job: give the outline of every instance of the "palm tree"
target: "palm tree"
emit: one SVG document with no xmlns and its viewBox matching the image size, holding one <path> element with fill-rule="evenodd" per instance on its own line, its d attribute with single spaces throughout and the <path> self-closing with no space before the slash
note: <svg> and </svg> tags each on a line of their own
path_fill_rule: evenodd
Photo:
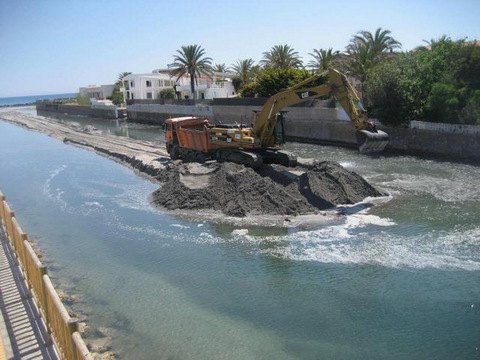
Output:
<svg viewBox="0 0 480 360">
<path fill-rule="evenodd" d="M 326 49 L 319 48 L 321 49 L 313 49 L 313 53 L 308 53 L 315 59 L 307 63 L 309 67 L 316 71 L 323 71 L 328 69 L 332 64 L 336 57 L 339 53 L 339 51 L 333 51 L 333 48 Z"/>
<path fill-rule="evenodd" d="M 273 49 L 263 53 L 264 58 L 260 62 L 267 68 L 285 69 L 294 68 L 301 68 L 303 65 L 297 52 L 292 48 L 288 45 L 276 45 L 271 48 Z"/>
<path fill-rule="evenodd" d="M 374 34 L 368 31 L 361 31 L 354 35 L 346 49 L 348 57 L 344 68 L 353 75 L 357 76 L 361 82 L 365 81 L 368 70 L 375 66 L 380 61 L 384 59 L 387 55 L 395 50 L 401 48 L 401 43 L 389 35 L 391 31 L 378 28 Z"/>
<path fill-rule="evenodd" d="M 416 47 L 414 50 L 415 51 L 422 51 L 431 50 L 440 43 L 447 41 L 451 40 L 450 39 L 447 35 L 444 35 L 438 39 L 431 38 L 433 39 L 429 40 L 423 40 L 424 43 L 426 43 L 426 45 Z"/>
<path fill-rule="evenodd" d="M 117 80 L 115 84 L 118 85 L 122 85 L 123 79 L 125 77 L 130 74 L 132 73 L 130 72 L 120 72 L 117 76 Z"/>
<path fill-rule="evenodd" d="M 172 77 L 177 76 L 177 82 L 181 76 L 190 75 L 190 85 L 193 98 L 195 98 L 195 84 L 198 84 L 198 76 L 205 75 L 211 78 L 212 72 L 212 59 L 209 57 L 205 57 L 205 50 L 200 46 L 195 44 L 195 45 L 182 46 L 181 50 L 177 50 L 178 55 L 174 55 L 174 62 L 168 65 L 170 69 L 170 76 Z"/>
<path fill-rule="evenodd" d="M 367 45 L 369 48 L 373 58 L 374 58 L 385 52 L 393 52 L 393 50 L 401 48 L 401 43 L 389 35 L 392 32 L 388 30 L 384 30 L 381 28 L 377 28 L 375 35 L 368 31 L 360 31 L 352 38 L 351 43 L 347 48 L 347 49 L 354 44 L 360 44 Z"/>
<path fill-rule="evenodd" d="M 367 72 L 375 65 L 369 46 L 365 44 L 357 44 L 353 47 L 348 50 L 348 57 L 343 66 L 347 72 L 355 76 L 363 83 L 366 79 Z"/>
<path fill-rule="evenodd" d="M 246 59 L 243 60 L 239 59 L 238 59 L 236 63 L 231 65 L 233 70 L 242 81 L 243 85 L 249 83 L 253 76 L 252 72 L 254 68 L 254 60 L 250 58 Z"/>
<path fill-rule="evenodd" d="M 229 71 L 229 69 L 226 65 L 225 63 L 218 63 L 214 65 L 213 70 L 213 71 L 225 73 Z"/>
</svg>

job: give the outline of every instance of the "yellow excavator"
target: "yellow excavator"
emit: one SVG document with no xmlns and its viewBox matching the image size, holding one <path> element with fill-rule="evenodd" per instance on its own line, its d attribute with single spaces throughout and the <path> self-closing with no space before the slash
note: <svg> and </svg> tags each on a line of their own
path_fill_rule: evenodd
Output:
<svg viewBox="0 0 480 360">
<path fill-rule="evenodd" d="M 388 143 L 389 137 L 385 132 L 376 129 L 375 125 L 368 117 L 366 112 L 363 108 L 357 109 L 355 101 L 359 102 L 359 97 L 344 74 L 330 67 L 325 73 L 314 75 L 300 83 L 270 97 L 260 111 L 253 113 L 253 126 L 235 125 L 210 124 L 206 118 L 188 117 L 169 119 L 165 121 L 165 136 L 167 149 L 172 159 L 181 158 L 188 161 L 197 161 L 202 162 L 209 158 L 219 161 L 230 161 L 243 164 L 255 168 L 259 167 L 263 163 L 277 163 L 287 166 L 296 166 L 296 157 L 289 152 L 281 150 L 280 146 L 285 142 L 284 127 L 284 113 L 283 108 L 307 101 L 325 97 L 333 97 L 338 101 L 346 112 L 356 129 L 357 142 L 360 152 L 378 152 L 383 150 Z"/>
</svg>

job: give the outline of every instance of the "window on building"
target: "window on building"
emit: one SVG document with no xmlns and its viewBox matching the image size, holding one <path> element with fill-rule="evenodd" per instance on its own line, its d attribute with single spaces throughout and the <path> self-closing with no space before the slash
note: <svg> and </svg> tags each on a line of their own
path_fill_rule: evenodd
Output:
<svg viewBox="0 0 480 360">
<path fill-rule="evenodd" d="M 159 80 L 159 87 L 163 87 L 164 85 L 164 81 L 163 80 Z"/>
<path fill-rule="evenodd" d="M 151 81 L 149 80 L 147 80 L 146 83 L 146 87 L 151 87 L 152 85 Z"/>
<path fill-rule="evenodd" d="M 133 101 L 134 97 L 134 93 L 131 93 L 131 98 Z"/>
<path fill-rule="evenodd" d="M 148 99 L 152 99 L 152 93 L 151 92 L 147 92 L 146 94 L 146 98 Z"/>
<path fill-rule="evenodd" d="M 130 87 L 134 87 L 134 81 L 130 81 Z"/>
</svg>

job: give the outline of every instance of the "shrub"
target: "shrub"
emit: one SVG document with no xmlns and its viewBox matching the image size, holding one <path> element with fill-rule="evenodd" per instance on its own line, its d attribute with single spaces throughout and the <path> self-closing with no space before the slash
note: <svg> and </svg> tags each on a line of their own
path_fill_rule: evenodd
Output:
<svg viewBox="0 0 480 360">
<path fill-rule="evenodd" d="M 113 103 L 114 104 L 118 106 L 122 104 L 124 102 L 124 98 L 122 93 L 121 93 L 118 85 L 116 85 L 113 90 L 112 95 L 110 98 L 110 99 Z"/>
<path fill-rule="evenodd" d="M 159 93 L 159 98 L 162 99 L 174 99 L 175 97 L 175 92 L 173 88 L 168 88 L 161 90 Z"/>
<path fill-rule="evenodd" d="M 430 90 L 430 86 L 427 81 L 421 80 L 417 74 L 428 72 L 416 58 L 410 54 L 400 55 L 394 59 L 384 61 L 368 72 L 366 81 L 364 85 L 364 90 L 369 110 L 371 110 L 372 116 L 376 117 L 383 123 L 389 125 L 397 126 L 408 124 L 410 120 L 421 118 L 423 116 L 426 99 Z"/>
<path fill-rule="evenodd" d="M 251 83 L 251 84 L 244 85 L 240 90 L 239 93 L 240 96 L 244 98 L 252 98 L 256 96 L 257 91 L 257 87 L 255 83 Z"/>
<path fill-rule="evenodd" d="M 90 100 L 88 96 L 82 96 L 79 94 L 78 93 L 76 100 L 77 104 L 80 105 L 86 106 L 90 106 Z"/>
<path fill-rule="evenodd" d="M 254 83 L 256 87 L 256 92 L 259 97 L 269 97 L 281 91 L 302 81 L 311 76 L 309 71 L 302 69 L 286 69 L 282 70 L 278 69 L 270 69 L 264 71 L 258 75 Z"/>
</svg>

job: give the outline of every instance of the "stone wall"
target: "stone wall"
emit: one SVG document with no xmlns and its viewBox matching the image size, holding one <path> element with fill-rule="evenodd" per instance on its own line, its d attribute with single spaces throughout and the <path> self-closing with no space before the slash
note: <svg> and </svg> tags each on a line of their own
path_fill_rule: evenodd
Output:
<svg viewBox="0 0 480 360">
<path fill-rule="evenodd" d="M 71 105 L 61 104 L 53 102 L 45 101 L 36 101 L 36 110 L 39 112 L 47 112 L 60 113 L 74 115 L 79 115 L 92 117 L 99 118 L 116 119 L 118 116 L 117 109 L 94 108 L 89 107 L 91 106 Z"/>
<path fill-rule="evenodd" d="M 127 106 L 127 116 L 130 121 L 161 125 L 167 119 L 171 117 L 194 116 L 204 116 L 209 118 L 213 118 L 213 110 L 211 105 L 199 105 L 191 106 L 187 105 L 159 104 L 134 104 Z"/>
</svg>

